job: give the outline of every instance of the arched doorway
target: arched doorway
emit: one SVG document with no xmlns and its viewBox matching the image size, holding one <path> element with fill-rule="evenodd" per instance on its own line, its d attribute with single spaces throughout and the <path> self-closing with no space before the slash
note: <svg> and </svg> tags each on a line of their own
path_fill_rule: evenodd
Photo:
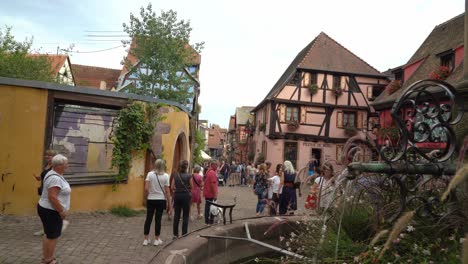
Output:
<svg viewBox="0 0 468 264">
<path fill-rule="evenodd" d="M 174 148 L 174 152 L 171 173 L 177 171 L 178 165 L 181 160 L 186 159 L 187 147 L 185 135 L 184 133 L 180 133 L 178 137 Z"/>
</svg>

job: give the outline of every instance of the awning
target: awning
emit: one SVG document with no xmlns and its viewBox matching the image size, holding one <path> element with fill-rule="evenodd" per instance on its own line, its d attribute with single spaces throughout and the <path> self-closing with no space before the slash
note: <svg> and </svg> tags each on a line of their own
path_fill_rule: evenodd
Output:
<svg viewBox="0 0 468 264">
<path fill-rule="evenodd" d="M 202 150 L 201 151 L 201 155 L 204 161 L 205 160 L 211 160 L 211 157 L 206 153 Z"/>
</svg>

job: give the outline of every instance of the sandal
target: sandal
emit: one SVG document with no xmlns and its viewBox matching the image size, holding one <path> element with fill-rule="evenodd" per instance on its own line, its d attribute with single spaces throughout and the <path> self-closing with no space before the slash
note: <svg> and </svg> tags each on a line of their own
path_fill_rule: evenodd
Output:
<svg viewBox="0 0 468 264">
<path fill-rule="evenodd" d="M 55 257 L 53 258 L 48 261 L 47 261 L 44 259 L 42 259 L 42 263 L 49 264 L 57 264 L 59 263 Z"/>
</svg>

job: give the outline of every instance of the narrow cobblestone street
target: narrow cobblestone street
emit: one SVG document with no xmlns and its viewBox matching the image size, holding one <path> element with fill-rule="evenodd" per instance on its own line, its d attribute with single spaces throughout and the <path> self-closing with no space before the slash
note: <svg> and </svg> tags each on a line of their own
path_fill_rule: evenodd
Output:
<svg viewBox="0 0 468 264">
<path fill-rule="evenodd" d="M 134 217 L 118 217 L 106 212 L 94 212 L 92 213 L 81 213 L 71 214 L 68 219 L 70 223 L 68 228 L 63 234 L 59 241 L 56 253 L 57 257 L 61 263 L 150 263 L 154 255 L 159 251 L 162 246 L 142 246 L 143 236 L 142 234 L 145 214 Z M 39 263 L 41 258 L 41 237 L 32 235 L 41 228 L 40 221 L 37 216 L 20 217 L 14 216 L 0 216 L 0 263 Z M 256 197 L 252 194 L 252 189 L 247 187 L 220 187 L 220 200 L 228 200 L 237 197 L 237 204 L 233 212 L 233 218 L 236 219 L 255 216 Z M 166 243 L 172 238 L 172 221 L 168 221 L 166 214 L 163 218 L 161 239 Z M 189 232 L 204 227 L 204 221 L 195 219 L 189 223 Z M 153 234 L 154 222 L 150 234 Z"/>
</svg>

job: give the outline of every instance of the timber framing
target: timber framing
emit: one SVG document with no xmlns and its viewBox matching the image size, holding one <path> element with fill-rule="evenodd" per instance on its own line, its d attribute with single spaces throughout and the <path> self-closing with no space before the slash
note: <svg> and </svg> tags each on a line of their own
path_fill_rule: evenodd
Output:
<svg viewBox="0 0 468 264">
<path fill-rule="evenodd" d="M 275 133 L 268 135 L 268 138 L 273 140 L 275 139 L 294 140 L 298 140 L 310 142 L 317 142 L 322 141 L 326 143 L 344 143 L 349 139 L 347 138 L 331 138 L 323 136 L 319 136 L 307 134 L 297 134 L 299 133 L 294 134 L 286 133 L 288 134 L 282 133 Z"/>
</svg>

